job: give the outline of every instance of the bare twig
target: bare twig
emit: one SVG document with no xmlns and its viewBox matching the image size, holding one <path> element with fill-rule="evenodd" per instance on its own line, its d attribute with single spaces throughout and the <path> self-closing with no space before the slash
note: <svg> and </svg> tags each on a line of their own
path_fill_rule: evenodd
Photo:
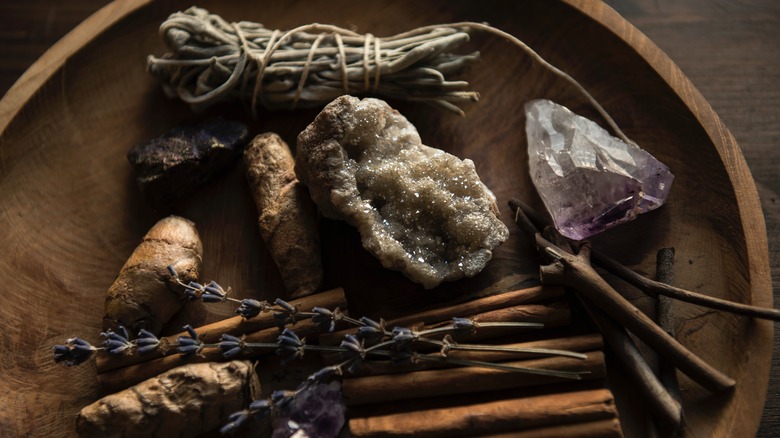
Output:
<svg viewBox="0 0 780 438">
<path fill-rule="evenodd" d="M 537 232 L 535 238 L 538 248 L 548 254 L 552 255 L 556 261 L 540 268 L 543 283 L 563 285 L 572 288 L 609 315 L 668 360 L 684 373 L 703 386 L 714 391 L 721 391 L 733 388 L 735 381 L 712 367 L 690 351 L 660 328 L 643 313 L 624 298 L 607 283 L 593 268 L 590 263 L 590 243 L 583 244 L 576 255 L 566 252 L 543 237 Z M 517 204 L 511 204 L 515 209 L 517 218 L 524 222 L 531 223 Z"/>
<path fill-rule="evenodd" d="M 663 248 L 658 251 L 656 258 L 656 280 L 661 283 L 668 284 L 672 282 L 674 277 L 674 260 L 675 252 L 674 248 Z M 682 399 L 675 368 L 665 361 L 660 359 L 658 373 L 659 379 L 670 395 L 675 400 L 680 404 Z M 659 294 L 657 305 L 656 315 L 660 327 L 667 332 L 670 336 L 675 337 L 675 333 L 673 317 L 673 299 Z M 681 409 L 680 421 L 675 424 L 672 423 L 667 426 L 661 425 L 662 435 L 671 437 L 680 436 L 684 423 L 683 419 L 684 415 Z"/>
<path fill-rule="evenodd" d="M 678 300 L 717 310 L 774 321 L 780 321 L 780 310 L 753 306 L 721 299 L 676 287 L 652 280 L 642 276 L 606 255 L 597 251 L 592 251 L 593 262 L 646 293 L 654 296 L 659 295 L 667 296 Z"/>
<path fill-rule="evenodd" d="M 585 299 L 580 297 L 582 303 L 604 336 L 607 343 L 628 375 L 637 386 L 638 391 L 646 401 L 648 408 L 663 428 L 674 428 L 681 423 L 682 409 L 680 402 L 673 397 L 654 373 L 625 329 Z"/>
<path fill-rule="evenodd" d="M 653 371 L 626 330 L 582 296 L 576 295 L 591 318 L 595 322 L 618 361 L 627 374 L 637 386 L 637 391 L 647 403 L 649 409 L 653 416 L 664 429 L 675 429 L 681 424 L 682 410 L 679 398 L 674 398 Z M 570 254 L 573 250 L 568 240 L 557 232 L 552 226 L 546 226 L 542 235 Z M 522 227 L 527 228 L 532 220 L 530 220 Z"/>
<path fill-rule="evenodd" d="M 642 276 L 606 255 L 594 249 L 591 254 L 593 264 L 606 270 L 643 291 L 653 296 L 661 295 L 666 296 L 682 301 L 726 312 L 776 321 L 780 321 L 780 310 L 753 306 L 721 299 L 676 287 L 652 280 Z M 508 203 L 513 210 L 520 210 L 528 217 L 528 222 L 542 228 L 549 222 L 541 215 L 529 206 L 521 201 L 513 198 Z M 526 225 L 518 223 L 524 230 Z"/>
</svg>

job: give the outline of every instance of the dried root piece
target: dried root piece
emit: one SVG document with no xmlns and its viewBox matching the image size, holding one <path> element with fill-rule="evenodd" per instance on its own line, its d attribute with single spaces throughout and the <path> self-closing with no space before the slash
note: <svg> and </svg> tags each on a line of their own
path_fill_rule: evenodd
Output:
<svg viewBox="0 0 780 438">
<path fill-rule="evenodd" d="M 104 329 L 115 328 L 119 323 L 134 333 L 143 328 L 159 335 L 163 326 L 182 306 L 185 299 L 182 286 L 175 282 L 167 268 L 170 264 L 183 282 L 197 281 L 202 261 L 202 245 L 194 223 L 181 217 L 170 216 L 157 222 L 149 231 L 127 261 L 107 293 L 105 304 Z"/>
<path fill-rule="evenodd" d="M 278 269 L 290 298 L 296 298 L 314 293 L 322 286 L 323 277 L 316 207 L 312 202 L 306 189 L 298 180 L 294 171 L 295 162 L 288 146 L 279 136 L 273 133 L 267 133 L 255 137 L 245 152 L 244 156 L 249 184 L 258 209 L 259 217 L 258 221 L 261 234 Z"/>
<path fill-rule="evenodd" d="M 508 229 L 496 216 L 495 198 L 480 180 L 471 160 L 462 160 L 441 150 L 423 145 L 415 127 L 383 101 L 369 98 L 361 100 L 351 96 L 343 96 L 331 102 L 299 136 L 297 146 L 296 172 L 301 181 L 309 187 L 312 198 L 326 217 L 343 220 L 356 227 L 360 233 L 364 247 L 378 258 L 385 268 L 397 270 L 427 288 L 435 287 L 442 282 L 477 275 L 492 257 L 492 250 L 508 238 Z"/>
<path fill-rule="evenodd" d="M 260 393 L 260 384 L 251 361 L 234 361 L 225 363 L 204 363 L 181 366 L 118 393 L 105 397 L 82 409 L 77 420 L 77 430 L 82 437 L 121 437 L 125 438 L 136 437 L 148 438 L 155 437 L 173 438 L 178 437 L 192 437 L 216 428 L 225 423 L 229 414 L 244 408 Z"/>
</svg>

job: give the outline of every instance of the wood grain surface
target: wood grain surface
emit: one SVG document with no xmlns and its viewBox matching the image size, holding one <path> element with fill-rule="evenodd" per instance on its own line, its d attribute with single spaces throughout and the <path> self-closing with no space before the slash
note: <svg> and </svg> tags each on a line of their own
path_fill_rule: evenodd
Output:
<svg viewBox="0 0 780 438">
<path fill-rule="evenodd" d="M 607 2 L 661 48 L 677 64 L 704 96 L 732 133 L 742 150 L 757 185 L 766 223 L 775 303 L 780 301 L 780 162 L 780 39 L 780 5 L 772 0 L 720 1 L 702 0 L 613 0 Z M 47 0 L 7 0 L 0 3 L 0 93 L 4 93 L 32 62 L 62 36 L 106 2 L 91 0 L 73 0 L 66 2 Z M 776 329 L 772 371 L 764 414 L 757 437 L 775 436 L 780 427 L 780 362 L 778 345 L 780 332 Z M 705 197 L 708 187 L 703 183 L 700 189 Z"/>
</svg>

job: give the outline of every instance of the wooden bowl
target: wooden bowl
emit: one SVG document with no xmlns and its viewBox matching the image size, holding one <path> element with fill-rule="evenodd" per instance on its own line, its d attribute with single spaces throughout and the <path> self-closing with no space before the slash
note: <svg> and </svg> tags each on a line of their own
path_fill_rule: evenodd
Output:
<svg viewBox="0 0 780 438">
<path fill-rule="evenodd" d="M 93 365 L 67 369 L 53 363 L 51 346 L 75 335 L 97 342 L 105 292 L 143 234 L 162 214 L 144 204 L 124 156 L 130 147 L 183 122 L 218 113 L 247 121 L 255 132 L 276 131 L 291 144 L 317 111 L 264 113 L 254 121 L 237 108 L 222 105 L 203 114 L 194 114 L 184 104 L 166 99 L 155 79 L 145 72 L 145 56 L 165 52 L 156 28 L 170 13 L 190 7 L 189 1 L 117 0 L 96 13 L 45 54 L 0 101 L 0 276 L 4 281 L 4 297 L 0 312 L 0 388 L 6 400 L 0 418 L 0 436 L 72 436 L 77 411 L 99 396 Z M 231 21 L 252 20 L 280 30 L 311 22 L 331 23 L 382 36 L 429 24 L 462 21 L 485 21 L 519 37 L 552 63 L 583 83 L 629 136 L 669 166 L 677 178 L 666 206 L 594 239 L 595 245 L 642 273 L 652 273 L 657 248 L 675 246 L 679 263 L 674 284 L 736 301 L 771 307 L 771 291 L 765 229 L 754 184 L 735 140 L 684 75 L 656 46 L 604 4 L 583 1 L 478 3 L 434 1 L 354 2 L 335 0 L 304 2 L 226 2 L 207 0 L 198 4 Z M 490 287 L 506 287 L 535 279 L 537 267 L 531 244 L 512 223 L 505 201 L 512 196 L 540 205 L 528 175 L 522 106 L 528 99 L 546 96 L 602 123 L 580 94 L 505 40 L 475 32 L 471 45 L 482 52 L 482 61 L 466 77 L 483 99 L 467 108 L 466 118 L 390 101 L 418 126 L 424 143 L 473 159 L 481 176 L 498 197 L 512 234 L 482 275 L 425 292 L 396 273 L 383 270 L 360 248 L 355 231 L 338 223 L 324 222 L 329 284 L 344 284 L 354 308 L 366 312 L 401 312 L 413 302 L 429 302 Z M 677 307 L 679 340 L 739 383 L 732 395 L 714 395 L 682 378 L 688 436 L 750 436 L 757 430 L 766 391 L 771 351 L 772 325 L 683 304 Z M 171 210 L 195 221 L 204 240 L 205 276 L 231 286 L 243 296 L 271 298 L 279 291 L 279 279 L 260 241 L 254 208 L 238 166 L 221 179 Z M 176 321 L 201 323 L 226 317 L 232 310 L 204 310 L 192 306 Z M 636 433 L 629 411 L 620 413 L 627 431 Z M 631 393 L 631 388 L 614 388 L 618 396 Z"/>
</svg>

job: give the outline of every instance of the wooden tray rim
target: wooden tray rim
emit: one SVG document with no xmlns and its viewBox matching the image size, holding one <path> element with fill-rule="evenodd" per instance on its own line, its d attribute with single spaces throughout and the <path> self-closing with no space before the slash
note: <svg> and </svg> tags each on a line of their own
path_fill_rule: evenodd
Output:
<svg viewBox="0 0 780 438">
<path fill-rule="evenodd" d="M 756 186 L 743 154 L 736 140 L 703 96 L 682 71 L 655 43 L 605 3 L 588 0 L 559 0 L 605 28 L 632 48 L 648 65 L 674 92 L 704 129 L 720 156 L 734 189 L 748 258 L 747 265 L 753 305 L 771 307 L 773 303 L 771 275 L 765 222 Z M 99 9 L 56 43 L 31 65 L 0 100 L 0 139 L 14 119 L 36 94 L 68 61 L 75 54 L 130 14 L 154 2 L 156 0 L 116 0 Z M 766 400 L 766 392 L 762 392 L 736 407 L 735 417 L 741 415 L 745 418 L 755 415 L 756 408 L 762 410 Z M 756 380 L 762 380 L 762 387 L 768 388 L 772 353 L 762 363 L 758 363 L 761 369 L 754 369 Z M 756 321 L 769 327 L 765 331 L 768 345 L 773 345 L 771 322 Z M 757 430 L 762 416 L 755 416 L 754 424 L 749 424 L 745 430 Z"/>
</svg>

